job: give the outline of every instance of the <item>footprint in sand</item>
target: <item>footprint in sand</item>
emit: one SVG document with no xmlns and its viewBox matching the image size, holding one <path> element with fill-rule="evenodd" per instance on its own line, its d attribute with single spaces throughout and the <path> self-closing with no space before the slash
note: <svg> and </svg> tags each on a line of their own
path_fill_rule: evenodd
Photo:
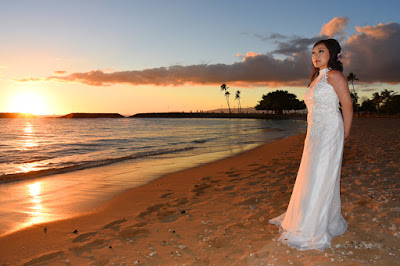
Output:
<svg viewBox="0 0 400 266">
<path fill-rule="evenodd" d="M 195 185 L 193 189 L 191 191 L 195 193 L 195 196 L 200 196 L 204 194 L 205 190 L 206 189 L 212 186 L 208 184 L 198 184 L 200 185 Z"/>
<path fill-rule="evenodd" d="M 181 198 L 179 198 L 175 200 L 175 204 L 172 206 L 181 206 L 186 204 L 189 203 L 189 200 L 185 197 Z"/>
<path fill-rule="evenodd" d="M 104 247 L 108 245 L 106 240 L 102 239 L 99 239 L 95 240 L 80 246 L 77 246 L 69 248 L 70 251 L 74 252 L 76 256 L 81 256 L 81 254 L 85 252 L 89 254 L 90 254 L 92 249 L 94 248 L 99 249 Z"/>
<path fill-rule="evenodd" d="M 74 238 L 72 242 L 74 243 L 79 242 L 84 242 L 90 239 L 95 235 L 98 233 L 96 232 L 88 232 L 90 233 L 86 233 L 79 235 L 75 238 Z"/>
<path fill-rule="evenodd" d="M 163 212 L 157 213 L 157 218 L 158 218 L 160 222 L 165 223 L 170 223 L 176 221 L 182 215 L 176 211 L 167 211 Z"/>
<path fill-rule="evenodd" d="M 140 213 L 137 217 L 142 218 L 143 218 L 148 215 L 155 212 L 158 212 L 162 207 L 170 205 L 168 204 L 156 204 L 151 206 L 150 206 L 144 211 Z"/>
<path fill-rule="evenodd" d="M 110 223 L 104 226 L 102 229 L 112 229 L 118 231 L 119 229 L 119 225 L 127 221 L 126 219 L 119 219 L 121 220 L 117 220 Z"/>
<path fill-rule="evenodd" d="M 163 198 L 167 198 L 169 196 L 175 194 L 173 193 L 168 193 L 164 194 L 160 197 Z"/>
<path fill-rule="evenodd" d="M 146 237 L 151 232 L 147 229 L 143 228 L 127 228 L 118 233 L 118 237 L 124 240 L 133 240 L 142 237 Z"/>
<path fill-rule="evenodd" d="M 224 173 L 227 174 L 228 176 L 229 177 L 237 177 L 241 175 L 239 173 L 235 174 L 233 173 L 228 172 Z"/>
<path fill-rule="evenodd" d="M 32 265 L 40 263 L 44 263 L 57 257 L 60 256 L 64 255 L 64 252 L 62 251 L 56 251 L 58 252 L 54 252 L 43 255 L 39 257 L 34 258 L 23 264 L 25 266 Z"/>
<path fill-rule="evenodd" d="M 137 223 L 126 228 L 142 227 L 148 224 L 148 222 L 140 222 L 138 223 Z"/>
<path fill-rule="evenodd" d="M 231 191 L 232 190 L 237 186 L 233 185 L 229 185 L 231 186 L 226 186 L 223 188 L 221 189 L 224 191 Z"/>
</svg>

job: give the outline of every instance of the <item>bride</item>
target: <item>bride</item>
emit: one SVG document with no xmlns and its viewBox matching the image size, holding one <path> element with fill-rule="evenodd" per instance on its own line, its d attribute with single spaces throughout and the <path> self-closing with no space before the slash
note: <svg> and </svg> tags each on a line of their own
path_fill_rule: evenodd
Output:
<svg viewBox="0 0 400 266">
<path fill-rule="evenodd" d="M 342 48 L 335 39 L 319 40 L 313 47 L 312 58 L 314 67 L 311 77 L 311 83 L 304 97 L 308 112 L 307 120 L 308 126 L 301 162 L 291 198 L 286 212 L 279 216 L 270 220 L 271 224 L 279 225 L 281 234 L 279 240 L 288 245 L 299 250 L 317 249 L 322 250 L 331 246 L 330 242 L 333 237 L 343 234 L 347 228 L 347 224 L 341 213 L 340 188 L 340 178 L 344 141 L 349 137 L 352 121 L 353 109 L 347 81 L 342 73 L 343 69 L 340 52 Z M 339 101 L 342 107 L 342 114 L 339 109 Z"/>
</svg>

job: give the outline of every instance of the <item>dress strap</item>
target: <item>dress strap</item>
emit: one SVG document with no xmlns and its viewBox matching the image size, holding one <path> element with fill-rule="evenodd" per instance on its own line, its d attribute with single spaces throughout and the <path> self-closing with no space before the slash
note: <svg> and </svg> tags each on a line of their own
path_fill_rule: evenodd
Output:
<svg viewBox="0 0 400 266">
<path fill-rule="evenodd" d="M 331 69 L 329 67 L 326 72 L 325 72 L 321 78 L 321 81 L 327 82 L 328 74 L 329 73 Z"/>
</svg>

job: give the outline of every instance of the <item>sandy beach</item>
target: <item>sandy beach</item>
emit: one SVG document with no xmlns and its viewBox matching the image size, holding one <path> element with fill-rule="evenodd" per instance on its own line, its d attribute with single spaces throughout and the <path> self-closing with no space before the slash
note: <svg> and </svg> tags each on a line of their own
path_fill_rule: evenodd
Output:
<svg viewBox="0 0 400 266">
<path fill-rule="evenodd" d="M 132 189 L 114 198 L 96 211 L 70 219 L 32 226 L 0 238 L 0 265 L 210 265 L 360 265 L 364 264 L 397 265 L 400 259 L 400 220 L 399 181 L 400 119 L 377 119 L 355 118 L 352 134 L 345 146 L 341 184 L 342 212 L 349 226 L 344 235 L 334 238 L 331 247 L 323 251 L 297 251 L 278 242 L 278 228 L 268 223 L 269 219 L 284 212 L 289 201 L 302 153 L 304 134 L 266 144 L 235 156 L 190 169 L 166 175 L 146 185 Z"/>
</svg>

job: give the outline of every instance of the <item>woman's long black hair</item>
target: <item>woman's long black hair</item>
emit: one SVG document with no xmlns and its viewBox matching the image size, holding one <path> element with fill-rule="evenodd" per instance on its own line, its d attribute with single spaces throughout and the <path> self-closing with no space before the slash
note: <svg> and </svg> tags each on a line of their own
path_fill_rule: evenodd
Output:
<svg viewBox="0 0 400 266">
<path fill-rule="evenodd" d="M 329 50 L 330 58 L 328 62 L 328 68 L 332 69 L 333 70 L 337 70 L 341 72 L 343 72 L 343 66 L 342 62 L 338 59 L 338 55 L 341 51 L 341 47 L 338 41 L 334 39 L 324 39 L 326 40 L 321 40 L 314 44 L 313 48 L 321 43 L 325 45 L 328 50 Z M 313 69 L 311 77 L 311 82 L 317 77 L 319 73 L 319 69 L 314 67 L 313 68 Z"/>
</svg>

